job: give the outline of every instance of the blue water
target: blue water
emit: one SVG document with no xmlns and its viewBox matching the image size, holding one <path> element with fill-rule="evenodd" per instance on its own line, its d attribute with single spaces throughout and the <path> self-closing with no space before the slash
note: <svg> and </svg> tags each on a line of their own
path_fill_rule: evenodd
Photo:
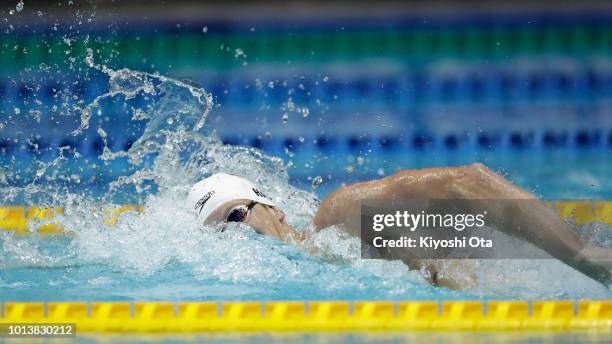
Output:
<svg viewBox="0 0 612 344">
<path fill-rule="evenodd" d="M 127 214 L 121 217 L 117 229 L 100 228 L 84 231 L 72 238 L 62 236 L 47 238 L 33 236 L 14 238 L 8 233 L 2 233 L 0 263 L 0 294 L 3 300 L 40 301 L 57 300 L 198 300 L 333 300 L 432 299 L 611 298 L 612 292 L 555 260 L 483 262 L 482 280 L 497 283 L 465 291 L 456 291 L 428 286 L 416 271 L 411 271 L 400 262 L 360 260 L 358 240 L 347 237 L 334 228 L 322 231 L 307 247 L 280 243 L 276 239 L 258 235 L 248 228 L 237 228 L 229 233 L 199 232 L 190 218 L 167 214 L 182 211 L 171 199 L 151 197 L 143 214 Z M 604 198 L 610 195 L 609 165 L 600 151 L 555 151 L 543 154 L 508 152 L 504 155 L 493 153 L 467 154 L 437 159 L 436 154 L 398 155 L 389 158 L 387 166 L 398 168 L 405 162 L 406 166 L 415 167 L 483 161 L 507 174 L 508 178 L 546 198 Z M 323 182 L 317 190 L 320 197 L 349 179 L 332 178 Z M 358 169 L 349 176 L 355 179 L 369 178 L 368 172 Z M 609 246 L 609 228 L 605 227 L 599 239 Z M 325 249 L 323 255 L 309 254 L 311 246 Z M 370 163 L 375 166 L 383 157 L 378 156 Z"/>
<path fill-rule="evenodd" d="M 316 189 L 318 196 L 323 197 L 343 184 L 377 178 L 392 174 L 401 169 L 414 169 L 438 166 L 459 166 L 479 162 L 524 188 L 544 199 L 612 199 L 612 182 L 610 178 L 612 171 L 612 151 L 596 149 L 551 149 L 539 150 L 535 149 L 523 150 L 508 149 L 480 150 L 463 149 L 455 151 L 437 150 L 433 149 L 424 151 L 404 150 L 396 150 L 389 152 L 383 152 L 327 155 L 325 160 L 313 161 L 312 156 L 306 153 L 297 153 L 294 159 L 295 167 L 290 170 L 291 182 L 306 189 L 311 189 L 312 176 L 323 176 L 323 183 Z M 360 165 L 357 161 L 358 156 L 364 156 L 364 161 Z M 350 173 L 345 170 L 350 166 L 354 169 Z M 308 164 L 313 167 L 309 169 L 303 168 Z"/>
<path fill-rule="evenodd" d="M 101 141 L 100 158 L 93 160 L 72 147 L 43 158 L 8 157 L 10 172 L 0 183 L 3 204 L 19 203 L 65 207 L 65 213 L 57 219 L 71 235 L 42 238 L 36 235 L 17 237 L 8 232 L 0 233 L 0 299 L 9 301 L 140 300 L 333 300 L 550 299 L 609 299 L 612 295 L 610 290 L 555 260 L 490 260 L 472 262 L 479 281 L 477 286 L 461 291 L 432 287 L 418 274 L 399 261 L 361 260 L 358 240 L 332 226 L 312 235 L 302 244 L 284 244 L 273 238 L 259 235 L 246 226 L 236 225 L 222 233 L 198 223 L 184 203 L 186 192 L 197 180 L 218 171 L 240 175 L 255 181 L 286 212 L 289 223 L 302 231 L 308 227 L 320 199 L 342 184 L 389 175 L 400 169 L 463 164 L 479 161 L 543 198 L 604 198 L 612 196 L 610 151 L 604 149 L 454 150 L 429 148 L 385 151 L 370 148 L 316 152 L 306 150 L 273 157 L 259 150 L 224 144 L 215 134 L 215 122 L 207 116 L 215 111 L 205 90 L 163 76 L 110 68 L 96 64 L 90 50 L 87 62 L 89 68 L 106 74 L 109 91 L 71 111 L 81 125 L 65 135 L 75 140 L 85 140 L 84 133 L 97 137 Z M 109 149 L 107 140 L 113 133 L 98 110 L 98 103 L 119 103 L 125 109 L 139 108 L 147 117 L 122 123 L 134 132 L 134 143 L 124 149 Z M 112 228 L 104 223 L 103 210 L 112 208 L 111 203 L 123 203 L 134 200 L 144 205 L 144 213 L 123 213 Z M 600 234 L 594 237 L 598 244 L 608 245 L 610 227 L 585 226 L 581 231 Z"/>
</svg>

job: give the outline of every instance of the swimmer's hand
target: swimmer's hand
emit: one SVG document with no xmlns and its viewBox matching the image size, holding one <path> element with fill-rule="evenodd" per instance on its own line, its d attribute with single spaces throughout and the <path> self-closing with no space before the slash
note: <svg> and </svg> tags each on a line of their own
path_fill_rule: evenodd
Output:
<svg viewBox="0 0 612 344">
<path fill-rule="evenodd" d="M 441 259 L 435 260 L 427 259 L 429 260 L 418 260 L 420 266 L 419 270 L 423 276 L 431 285 L 436 286 L 444 287 L 456 290 L 466 290 L 477 286 L 478 282 L 476 271 L 478 263 L 472 260 L 455 259 L 445 260 Z M 418 262 L 411 261 L 412 265 Z"/>
</svg>

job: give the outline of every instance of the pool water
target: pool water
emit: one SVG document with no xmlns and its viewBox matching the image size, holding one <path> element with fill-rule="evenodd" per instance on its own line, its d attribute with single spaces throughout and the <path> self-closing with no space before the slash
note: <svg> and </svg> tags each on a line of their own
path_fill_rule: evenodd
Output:
<svg viewBox="0 0 612 344">
<path fill-rule="evenodd" d="M 11 180 L 20 180 L 17 168 L 1 185 L 4 204 L 24 203 L 34 205 L 63 206 L 66 212 L 55 220 L 73 235 L 42 238 L 36 235 L 17 237 L 8 232 L 0 232 L 0 293 L 2 300 L 23 301 L 126 300 L 333 300 L 550 299 L 610 299 L 612 291 L 555 260 L 487 260 L 473 262 L 481 282 L 475 287 L 461 291 L 430 287 L 417 271 L 411 271 L 400 261 L 361 260 L 359 240 L 333 227 L 320 231 L 301 244 L 286 244 L 270 237 L 258 235 L 251 229 L 238 223 L 224 232 L 198 224 L 184 204 L 185 193 L 195 181 L 220 170 L 252 179 L 285 210 L 290 224 L 301 230 L 307 229 L 321 197 L 344 183 L 387 175 L 401 168 L 415 168 L 436 165 L 455 165 L 481 161 L 523 186 L 546 198 L 609 197 L 612 193 L 609 177 L 612 167 L 605 151 L 494 151 L 488 152 L 460 151 L 451 154 L 434 151 L 364 154 L 363 158 L 333 153 L 308 167 L 296 156 L 290 169 L 285 160 L 251 148 L 222 144 L 206 120 L 212 108 L 210 95 L 200 88 L 162 76 L 126 70 L 115 70 L 96 64 L 91 50 L 86 63 L 108 77 L 109 91 L 77 110 L 81 125 L 71 133 L 78 138 L 83 131 L 92 130 L 105 142 L 109 134 L 92 120 L 100 103 L 110 99 L 132 105 L 131 101 L 139 101 L 146 122 L 134 144 L 126 151 L 112 151 L 105 145 L 100 161 L 92 163 L 71 148 L 61 149 L 56 158 L 29 162 L 31 175 L 27 182 L 11 184 Z M 133 169 L 109 183 L 94 183 L 95 187 L 80 184 L 79 167 L 110 169 L 117 160 L 130 161 Z M 133 199 L 144 205 L 144 213 L 125 212 L 110 229 L 99 211 Z M 597 244 L 606 245 L 611 228 L 587 226 L 581 230 L 599 233 Z M 345 170 L 345 163 L 355 166 Z M 350 337 L 357 343 L 361 337 Z"/>
</svg>

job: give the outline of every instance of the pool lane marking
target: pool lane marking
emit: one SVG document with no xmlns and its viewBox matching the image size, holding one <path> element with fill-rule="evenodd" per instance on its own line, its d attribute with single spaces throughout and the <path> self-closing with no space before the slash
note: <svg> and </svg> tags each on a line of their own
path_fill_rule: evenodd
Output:
<svg viewBox="0 0 612 344">
<path fill-rule="evenodd" d="M 542 330 L 550 331 L 591 330 L 612 332 L 612 300 L 596 301 L 584 301 L 561 300 L 557 301 L 398 301 L 322 301 L 302 302 L 298 301 L 236 302 L 189 302 L 185 303 L 151 302 L 29 303 L 2 302 L 0 323 L 76 323 L 78 332 L 123 333 L 233 332 L 238 331 L 258 332 L 267 331 L 378 331 L 386 330 L 401 331 L 484 331 Z"/>
<path fill-rule="evenodd" d="M 54 217 L 62 215 L 64 210 L 60 207 L 56 208 L 47 208 L 12 206 L 0 206 L 0 228 L 9 231 L 14 231 L 19 235 L 30 234 L 30 227 L 35 227 L 37 222 L 43 224 L 37 227 L 38 233 L 42 235 L 51 235 L 61 233 L 71 235 L 71 232 L 66 232 L 62 226 L 56 222 L 52 221 Z M 580 225 L 592 222 L 598 222 L 612 225 L 612 201 L 590 200 L 585 201 L 548 201 L 548 205 L 555 210 L 563 219 L 571 219 L 575 224 Z M 142 213 L 144 209 L 141 205 L 126 204 L 113 209 L 106 210 L 102 212 L 103 223 L 111 228 L 115 225 L 120 215 L 127 212 L 137 212 Z"/>
</svg>

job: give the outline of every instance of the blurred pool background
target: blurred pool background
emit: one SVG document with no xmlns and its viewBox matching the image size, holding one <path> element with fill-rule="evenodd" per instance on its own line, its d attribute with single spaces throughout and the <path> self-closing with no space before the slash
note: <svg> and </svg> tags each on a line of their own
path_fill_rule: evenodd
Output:
<svg viewBox="0 0 612 344">
<path fill-rule="evenodd" d="M 89 102 L 109 88 L 105 76 L 84 65 L 86 49 L 92 49 L 98 61 L 114 68 L 128 68 L 191 80 L 213 94 L 215 106 L 207 122 L 224 142 L 257 147 L 283 158 L 289 165 L 291 182 L 309 190 L 315 186 L 321 196 L 343 183 L 387 175 L 399 169 L 482 162 L 545 198 L 610 198 L 612 191 L 612 13 L 610 3 L 602 1 L 571 2 L 531 1 L 492 3 L 484 1 L 423 3 L 419 2 L 280 1 L 186 2 L 176 5 L 138 1 L 112 3 L 97 1 L 86 3 L 30 1 L 2 3 L 0 70 L 0 164 L 10 185 L 27 185 L 36 175 L 30 161 L 52 159 L 60 146 L 74 146 L 87 161 L 96 161 L 105 145 L 95 129 L 103 126 L 112 152 L 130 147 L 143 129 L 129 120 L 134 113 L 122 103 L 105 102 L 92 120 L 92 128 L 77 138 L 68 134 L 79 125 L 79 117 L 68 115 L 72 107 Z M 126 159 L 117 159 L 101 169 L 90 169 L 91 164 L 73 164 L 65 175 L 78 175 L 81 187 L 100 187 L 131 170 Z"/>
</svg>

